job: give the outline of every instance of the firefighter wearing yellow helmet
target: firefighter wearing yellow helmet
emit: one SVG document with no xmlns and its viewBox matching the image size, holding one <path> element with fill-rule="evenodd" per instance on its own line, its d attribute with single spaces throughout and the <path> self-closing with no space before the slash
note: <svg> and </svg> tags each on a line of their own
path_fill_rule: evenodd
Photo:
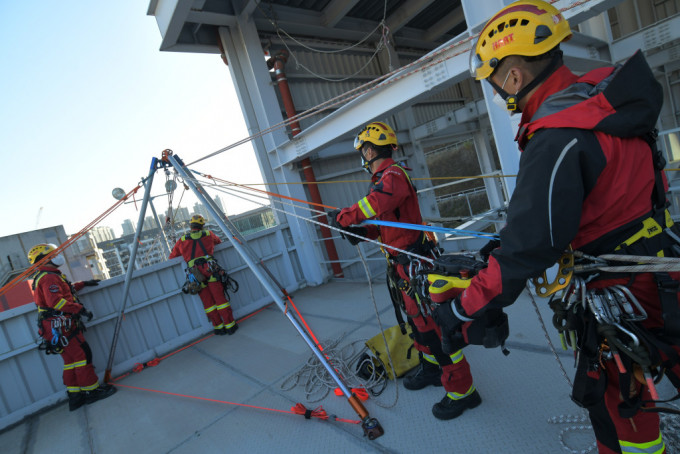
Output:
<svg viewBox="0 0 680 454">
<path fill-rule="evenodd" d="M 522 113 L 516 140 L 522 152 L 516 186 L 508 207 L 507 222 L 500 234 L 500 246 L 490 253 L 487 267 L 474 276 L 465 292 L 435 309 L 435 318 L 445 336 L 453 340 L 465 322 L 478 320 L 513 303 L 525 287 L 528 279 L 553 266 L 569 247 L 591 256 L 620 253 L 643 256 L 677 257 L 680 235 L 666 208 L 664 162 L 655 145 L 654 130 L 663 101 L 663 91 L 640 51 L 618 66 L 595 69 L 579 77 L 564 66 L 559 44 L 571 37 L 570 26 L 560 11 L 542 0 L 521 0 L 507 5 L 486 23 L 470 53 L 470 76 L 490 83 L 506 110 Z M 572 398 L 588 409 L 600 453 L 665 452 L 657 412 L 640 410 L 654 405 L 654 377 L 668 376 L 676 388 L 680 388 L 680 307 L 678 300 L 680 273 L 642 272 L 623 276 L 594 271 L 577 275 L 584 288 L 574 293 L 573 316 L 574 348 L 580 351 Z M 635 346 L 632 337 L 599 316 L 586 301 L 597 303 L 603 294 L 602 304 L 614 304 L 609 315 L 640 342 Z M 644 321 L 622 317 L 633 298 L 648 316 Z M 652 366 L 662 362 L 663 368 Z"/>
<path fill-rule="evenodd" d="M 194 214 L 190 220 L 190 233 L 184 235 L 177 241 L 168 258 L 183 257 L 187 265 L 187 277 L 189 286 L 185 285 L 185 292 L 192 293 L 197 292 L 202 302 L 207 316 L 213 326 L 215 335 L 233 335 L 239 327 L 233 317 L 233 312 L 225 288 L 226 271 L 221 268 L 213 256 L 215 246 L 222 242 L 218 236 L 210 230 L 204 228 L 206 223 L 204 217 L 199 214 Z"/>
<path fill-rule="evenodd" d="M 372 176 L 368 195 L 349 207 L 329 213 L 330 225 L 359 236 L 344 235 L 354 246 L 365 237 L 376 239 L 380 236 L 382 242 L 387 245 L 388 271 L 392 281 L 406 283 L 410 280 L 409 271 L 417 267 L 430 265 L 390 247 L 407 250 L 423 256 L 431 254 L 435 246 L 422 231 L 383 226 L 379 228 L 374 225 L 356 226 L 366 219 L 372 219 L 421 225 L 422 221 L 417 195 L 408 173 L 411 169 L 391 158 L 398 145 L 397 134 L 387 123 L 377 121 L 368 124 L 358 132 L 353 146 L 361 155 L 362 165 Z M 443 398 L 432 406 L 432 413 L 437 419 L 450 420 L 479 405 L 481 398 L 474 385 L 468 362 L 461 350 L 447 353 L 443 352 L 437 327 L 431 316 L 422 313 L 408 286 L 402 285 L 400 290 L 403 306 L 415 337 L 414 344 L 419 353 L 419 364 L 415 371 L 404 378 L 404 388 L 411 390 L 418 390 L 430 386 L 443 386 L 445 391 Z M 401 314 L 401 308 L 396 313 Z"/>
<path fill-rule="evenodd" d="M 116 392 L 115 388 L 108 384 L 100 385 L 92 363 L 92 352 L 84 337 L 84 325 L 81 318 L 86 317 L 89 321 L 93 316 L 92 312 L 85 309 L 76 296 L 76 292 L 87 286 L 98 286 L 98 280 L 81 281 L 70 283 L 58 267 L 65 264 L 63 254 L 54 254 L 58 248 L 55 244 L 41 243 L 31 248 L 27 255 L 29 263 L 38 266 L 32 285 L 35 301 L 38 308 L 38 320 L 39 334 L 43 340 L 41 347 L 48 354 L 60 354 L 64 363 L 63 370 L 63 381 L 66 386 L 69 400 L 69 410 L 74 411 L 82 406 L 110 396 Z"/>
</svg>

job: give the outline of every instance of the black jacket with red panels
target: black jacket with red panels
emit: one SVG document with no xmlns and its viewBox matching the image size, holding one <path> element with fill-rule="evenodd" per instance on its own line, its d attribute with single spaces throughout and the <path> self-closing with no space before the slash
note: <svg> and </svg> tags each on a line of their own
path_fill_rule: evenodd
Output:
<svg viewBox="0 0 680 454">
<path fill-rule="evenodd" d="M 391 158 L 387 158 L 380 165 L 372 176 L 372 183 L 368 195 L 350 207 L 342 209 L 336 220 L 344 227 L 359 223 L 367 219 L 375 218 L 379 220 L 415 224 L 423 224 L 416 192 L 405 169 L 400 166 Z M 421 235 L 420 231 L 384 226 L 379 229 L 373 225 L 367 225 L 368 233 L 368 238 L 375 239 L 381 236 L 382 242 L 388 245 L 404 250 L 417 242 Z M 388 252 L 395 257 L 398 252 L 388 248 Z"/>
<path fill-rule="evenodd" d="M 639 51 L 622 66 L 602 68 L 590 72 L 579 78 L 562 65 L 537 90 L 524 108 L 517 139 L 522 152 L 516 186 L 508 208 L 507 226 L 500 232 L 501 246 L 490 255 L 488 267 L 476 276 L 461 297 L 461 305 L 467 315 L 477 317 L 491 307 L 502 307 L 513 303 L 524 287 L 527 279 L 535 277 L 552 266 L 569 246 L 590 254 L 606 253 L 625 239 L 631 228 L 637 229 L 642 225 L 638 222 L 650 214 L 655 177 L 650 146 L 642 137 L 654 128 L 662 105 L 663 92 L 642 55 Z"/>
</svg>

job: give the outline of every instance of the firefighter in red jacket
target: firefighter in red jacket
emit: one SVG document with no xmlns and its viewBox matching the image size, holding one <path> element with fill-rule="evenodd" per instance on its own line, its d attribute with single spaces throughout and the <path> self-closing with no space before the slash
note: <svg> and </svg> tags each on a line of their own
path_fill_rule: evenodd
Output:
<svg viewBox="0 0 680 454">
<path fill-rule="evenodd" d="M 425 256 L 430 252 L 433 246 L 422 231 L 383 226 L 379 228 L 373 225 L 363 226 L 352 226 L 368 219 L 376 218 L 380 220 L 416 224 L 423 224 L 416 192 L 405 168 L 392 159 L 392 152 L 397 149 L 397 137 L 390 126 L 381 122 L 374 122 L 367 125 L 356 137 L 354 147 L 361 153 L 362 165 L 371 175 L 372 182 L 368 195 L 350 207 L 329 214 L 331 224 L 343 229 L 347 232 L 374 239 L 381 237 L 381 241 L 388 246 L 389 259 L 396 268 L 402 283 L 407 283 L 411 277 L 408 272 L 409 264 L 414 259 L 389 247 L 390 246 Z M 407 315 L 415 336 L 414 344 L 419 353 L 420 363 L 415 372 L 404 379 L 404 387 L 411 390 L 421 389 L 429 385 L 444 386 L 447 394 L 431 408 L 435 418 L 447 420 L 455 418 L 468 409 L 477 407 L 482 401 L 473 383 L 469 365 L 461 350 L 445 354 L 441 348 L 440 330 L 431 317 L 422 314 L 415 300 L 403 285 L 402 294 Z M 361 239 L 348 235 L 347 240 L 356 245 Z"/>
<path fill-rule="evenodd" d="M 512 304 L 525 286 L 526 281 L 552 266 L 569 247 L 589 255 L 612 254 L 677 257 L 679 235 L 666 208 L 664 163 L 649 132 L 654 129 L 664 95 L 640 51 L 621 66 L 597 69 L 579 77 L 563 65 L 559 44 L 571 36 L 569 24 L 554 6 L 539 0 L 524 0 L 507 5 L 486 24 L 471 52 L 470 69 L 474 78 L 489 81 L 504 109 L 522 114 L 517 139 L 522 152 L 516 186 L 508 208 L 507 224 L 500 234 L 500 247 L 492 251 L 487 268 L 479 273 L 460 297 L 435 309 L 435 318 L 447 339 L 455 336 L 463 323 L 483 320 L 486 313 Z M 680 311 L 678 303 L 678 273 L 612 273 L 597 271 L 572 277 L 575 298 L 573 326 L 578 361 L 572 398 L 589 411 L 600 453 L 665 452 L 657 413 L 639 409 L 654 406 L 650 391 L 654 384 L 636 371 L 645 370 L 644 358 L 656 356 L 661 365 L 655 373 L 664 373 L 680 389 L 678 358 L 680 333 Z M 611 326 L 614 315 L 591 309 L 613 301 L 633 302 L 634 297 L 646 313 L 646 320 L 633 322 L 633 318 L 645 318 L 639 308 L 626 317 L 628 325 L 644 349 L 627 356 L 618 346 L 630 343 L 633 337 Z"/>
<path fill-rule="evenodd" d="M 219 237 L 209 230 L 204 230 L 205 220 L 201 215 L 193 215 L 190 221 L 191 232 L 182 236 L 177 242 L 170 254 L 169 258 L 183 257 L 193 275 L 198 277 L 201 287 L 198 294 L 203 304 L 206 313 L 213 326 L 215 335 L 234 334 L 238 327 L 234 319 L 230 303 L 227 299 L 222 281 L 218 279 L 220 275 L 218 273 L 221 269 L 212 255 L 216 245 L 221 243 Z"/>
<path fill-rule="evenodd" d="M 50 260 L 40 265 L 33 281 L 34 298 L 39 312 L 38 324 L 40 336 L 45 340 L 41 346 L 49 354 L 60 354 L 63 360 L 63 381 L 66 386 L 69 399 L 69 410 L 73 411 L 82 406 L 110 396 L 116 392 L 116 388 L 108 384 L 100 385 L 92 363 L 92 352 L 83 335 L 84 327 L 81 318 L 86 316 L 89 322 L 93 316 L 92 312 L 86 310 L 78 300 L 75 292 L 86 286 L 98 286 L 98 280 L 81 281 L 71 284 L 58 268 L 66 263 L 62 254 L 51 256 Z M 53 244 L 38 244 L 28 251 L 28 260 L 31 265 L 38 263 L 58 248 Z"/>
</svg>

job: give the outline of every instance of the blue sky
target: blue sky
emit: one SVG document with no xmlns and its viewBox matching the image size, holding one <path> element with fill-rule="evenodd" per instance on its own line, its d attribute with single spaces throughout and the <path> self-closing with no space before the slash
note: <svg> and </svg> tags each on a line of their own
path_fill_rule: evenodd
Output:
<svg viewBox="0 0 680 454">
<path fill-rule="evenodd" d="M 218 55 L 159 52 L 161 37 L 154 17 L 146 15 L 148 1 L 128 0 L 109 2 L 24 0 L 0 2 L 0 86 L 3 94 L 0 103 L 1 209 L 4 221 L 0 225 L 0 237 L 31 230 L 62 224 L 68 234 L 75 233 L 109 208 L 116 200 L 110 195 L 114 186 L 130 190 L 147 175 L 152 156 L 160 157 L 162 150 L 170 148 L 188 163 L 249 136 L 228 69 Z M 262 182 L 252 147 L 249 142 L 197 164 L 195 170 L 204 171 L 220 178 L 246 184 Z M 137 220 L 138 213 L 132 203 L 120 208 L 100 224 L 110 226 L 120 235 L 123 219 Z M 220 194 L 231 214 L 255 207 L 227 195 Z M 163 194 L 164 174 L 156 173 L 152 195 Z M 160 197 L 154 200 L 158 212 L 168 209 L 167 198 Z M 191 207 L 196 199 L 186 194 L 182 205 Z M 174 198 L 175 205 L 180 197 L 179 191 Z"/>
</svg>

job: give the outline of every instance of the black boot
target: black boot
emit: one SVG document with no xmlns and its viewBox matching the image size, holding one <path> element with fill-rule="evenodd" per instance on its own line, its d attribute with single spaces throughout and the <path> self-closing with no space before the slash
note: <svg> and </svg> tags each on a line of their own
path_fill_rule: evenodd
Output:
<svg viewBox="0 0 680 454">
<path fill-rule="evenodd" d="M 84 392 L 67 392 L 69 399 L 69 411 L 73 411 L 79 408 L 86 403 Z"/>
<path fill-rule="evenodd" d="M 224 326 L 221 328 L 216 328 L 212 331 L 215 333 L 215 336 L 225 336 L 223 335 L 227 334 L 227 330 Z"/>
<path fill-rule="evenodd" d="M 440 367 L 425 360 L 421 356 L 419 365 L 414 372 L 404 378 L 403 383 L 404 387 L 409 390 L 417 390 L 422 389 L 429 385 L 438 386 L 442 386 L 441 379 L 442 372 Z"/>
<path fill-rule="evenodd" d="M 226 328 L 226 334 L 230 335 L 234 334 L 237 330 L 239 325 L 235 324 L 230 328 Z"/>
<path fill-rule="evenodd" d="M 448 420 L 453 419 L 461 415 L 465 410 L 474 408 L 481 404 L 481 398 L 476 389 L 473 393 L 466 397 L 456 400 L 450 398 L 447 393 L 444 398 L 433 406 L 432 411 L 433 415 L 438 419 L 443 420 Z"/>
<path fill-rule="evenodd" d="M 116 393 L 117 390 L 114 386 L 107 384 L 103 385 L 100 385 L 95 389 L 86 393 L 85 399 L 87 404 L 90 404 L 95 402 L 106 398 Z"/>
</svg>

